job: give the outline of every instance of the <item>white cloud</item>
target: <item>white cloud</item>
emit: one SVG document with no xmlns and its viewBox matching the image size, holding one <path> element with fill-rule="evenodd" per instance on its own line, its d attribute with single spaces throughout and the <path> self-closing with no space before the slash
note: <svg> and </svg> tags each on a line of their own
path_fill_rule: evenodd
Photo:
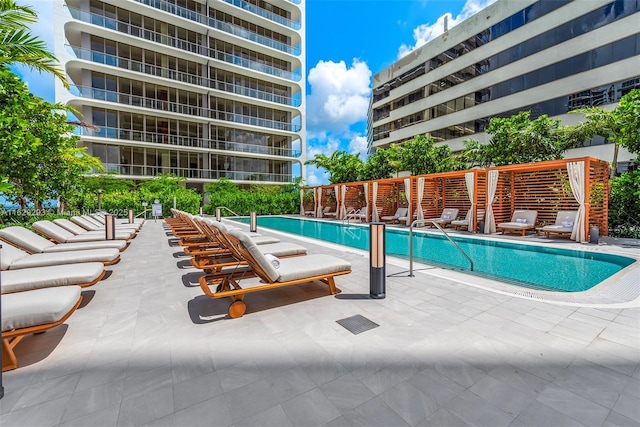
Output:
<svg viewBox="0 0 640 427">
<path fill-rule="evenodd" d="M 326 132 L 339 133 L 346 132 L 352 124 L 366 120 L 369 102 L 370 92 L 371 71 L 365 62 L 354 59 L 349 69 L 345 62 L 320 61 L 309 71 L 308 82 L 311 87 L 311 92 L 307 98 L 307 127 L 311 133 Z"/>
<path fill-rule="evenodd" d="M 485 8 L 497 0 L 467 0 L 460 13 L 454 18 L 452 13 L 448 12 L 438 18 L 435 23 L 426 23 L 418 26 L 413 31 L 414 44 L 410 45 L 402 44 L 399 49 L 398 58 L 399 59 L 422 46 L 431 40 L 444 33 L 444 27 L 445 15 L 448 19 L 448 27 L 449 29 Z"/>
<path fill-rule="evenodd" d="M 349 148 L 348 150 L 350 154 L 360 154 L 360 159 L 366 159 L 368 145 L 367 147 L 367 137 L 360 135 L 355 135 L 349 143 Z"/>
</svg>

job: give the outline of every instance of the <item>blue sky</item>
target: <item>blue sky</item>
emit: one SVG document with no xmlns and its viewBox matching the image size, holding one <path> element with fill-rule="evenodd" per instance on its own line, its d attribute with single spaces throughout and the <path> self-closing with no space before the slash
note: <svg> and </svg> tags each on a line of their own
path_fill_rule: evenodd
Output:
<svg viewBox="0 0 640 427">
<path fill-rule="evenodd" d="M 366 118 L 371 88 L 372 77 L 407 53 L 422 45 L 443 32 L 444 15 L 448 15 L 449 29 L 496 0 L 306 0 L 307 146 L 307 158 L 311 159 L 317 152 L 329 155 L 338 149 L 353 153 L 361 153 L 361 158 L 366 159 Z M 51 19 L 53 7 L 51 0 L 18 0 L 18 4 L 31 5 L 36 9 L 40 18 L 31 30 L 48 42 L 52 42 L 54 29 Z M 32 73 L 23 69 L 16 69 L 34 94 L 53 102 L 53 78 Z M 327 182 L 325 171 L 307 165 L 307 184 L 314 185 Z"/>
</svg>

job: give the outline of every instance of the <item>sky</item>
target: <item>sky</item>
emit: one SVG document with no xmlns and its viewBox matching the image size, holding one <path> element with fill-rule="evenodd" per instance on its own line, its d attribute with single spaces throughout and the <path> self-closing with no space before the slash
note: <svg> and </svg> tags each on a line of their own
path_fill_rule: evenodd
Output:
<svg viewBox="0 0 640 427">
<path fill-rule="evenodd" d="M 356 154 L 366 161 L 366 118 L 372 87 L 372 77 L 405 55 L 443 33 L 446 14 L 450 28 L 486 7 L 496 0 L 306 0 L 306 45 L 307 107 L 306 112 L 307 134 L 307 159 L 313 159 L 316 153 L 330 156 L 336 149 Z M 47 18 L 54 14 L 51 0 L 17 0 L 18 4 L 34 6 L 40 18 L 31 31 L 47 42 L 53 52 L 53 23 Z M 19 68 L 15 70 L 29 86 L 31 92 L 53 102 L 53 77 L 42 75 Z M 329 182 L 325 170 L 306 165 L 306 185 L 316 185 Z"/>
</svg>

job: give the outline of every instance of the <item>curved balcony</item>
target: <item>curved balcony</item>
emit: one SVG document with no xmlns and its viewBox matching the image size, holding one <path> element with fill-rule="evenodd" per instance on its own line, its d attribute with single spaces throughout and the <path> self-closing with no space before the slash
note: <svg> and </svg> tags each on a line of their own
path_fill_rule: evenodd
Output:
<svg viewBox="0 0 640 427">
<path fill-rule="evenodd" d="M 253 4 L 247 2 L 243 0 L 222 0 L 237 7 L 251 12 L 272 21 L 296 30 L 299 30 L 301 27 L 300 23 L 291 20 L 259 7 Z"/>
<path fill-rule="evenodd" d="M 67 45 L 72 49 L 77 58 L 141 72 L 142 68 L 146 70 L 152 68 L 160 70 L 168 70 L 166 72 L 188 74 L 181 72 L 147 64 L 125 58 L 121 58 L 115 55 L 83 48 L 75 46 Z M 207 56 L 206 53 L 210 53 L 209 57 L 228 63 L 296 82 L 300 81 L 300 75 L 263 64 L 219 51 L 202 47 L 198 47 L 198 51 L 203 51 L 202 55 Z M 145 71 L 146 74 L 162 76 L 162 74 L 156 74 Z M 197 85 L 209 87 L 208 84 L 192 83 Z M 195 76 L 197 79 L 204 79 L 204 77 L 199 76 Z M 139 68 L 137 69 L 128 68 L 132 66 Z M 185 80 L 179 80 L 181 81 L 190 82 Z M 187 76 L 194 76 L 191 74 Z"/>
<path fill-rule="evenodd" d="M 301 156 L 301 151 L 277 147 L 272 147 L 225 141 L 205 139 L 194 137 L 173 135 L 165 133 L 161 133 L 109 127 L 101 127 L 97 130 L 93 130 L 84 128 L 80 128 L 80 135 L 131 141 L 144 142 L 160 144 L 164 144 L 172 146 L 213 149 L 230 152 L 229 154 L 233 154 L 232 152 L 268 155 L 291 158 L 297 158 Z"/>
<path fill-rule="evenodd" d="M 135 0 L 138 2 L 146 5 L 208 26 L 257 43 L 283 52 L 298 56 L 300 53 L 300 49 L 293 47 L 281 42 L 260 35 L 237 25 L 225 22 L 212 18 L 206 16 L 202 14 L 174 4 L 170 3 L 165 0 Z"/>
<path fill-rule="evenodd" d="M 246 124 L 259 127 L 291 132 L 298 132 L 301 126 L 269 119 L 261 118 L 205 108 L 197 106 L 166 101 L 123 93 L 88 87 L 84 87 L 74 86 L 70 92 L 74 95 L 85 98 L 94 99 L 126 105 L 151 109 L 159 111 L 169 112 L 187 115 L 193 117 L 199 117 L 236 123 Z"/>
</svg>

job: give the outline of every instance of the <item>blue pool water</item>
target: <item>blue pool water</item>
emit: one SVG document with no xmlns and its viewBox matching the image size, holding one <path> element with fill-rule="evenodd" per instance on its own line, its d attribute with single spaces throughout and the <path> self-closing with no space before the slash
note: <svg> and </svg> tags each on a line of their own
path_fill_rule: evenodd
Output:
<svg viewBox="0 0 640 427">
<path fill-rule="evenodd" d="M 582 251 L 521 244 L 491 240 L 470 238 L 462 236 L 451 236 L 474 262 L 474 273 L 510 283 L 537 289 L 572 292 L 583 291 L 589 289 L 624 268 L 636 261 L 627 257 Z M 258 226 L 318 239 L 361 249 L 368 250 L 369 242 L 369 230 L 368 226 L 274 216 L 258 217 Z M 443 235 L 435 233 L 414 233 L 414 261 L 465 271 L 469 271 L 469 263 Z M 386 228 L 386 250 L 388 255 L 408 258 L 408 230 Z M 248 218 L 241 221 L 248 222 Z"/>
</svg>

